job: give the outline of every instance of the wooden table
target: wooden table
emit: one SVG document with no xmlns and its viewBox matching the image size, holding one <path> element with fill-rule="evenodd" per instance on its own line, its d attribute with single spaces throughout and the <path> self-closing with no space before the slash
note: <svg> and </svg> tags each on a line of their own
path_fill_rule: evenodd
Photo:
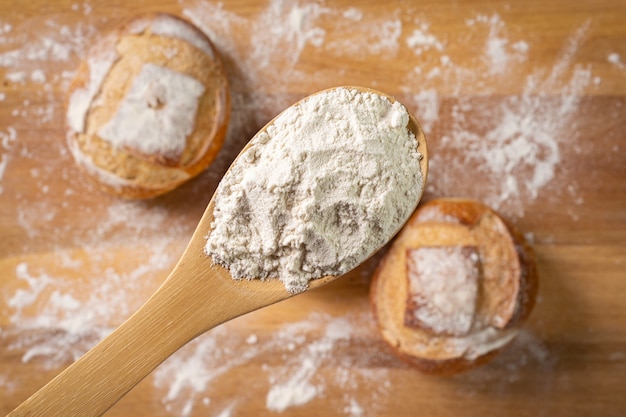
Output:
<svg viewBox="0 0 626 417">
<path fill-rule="evenodd" d="M 376 257 L 357 271 L 324 288 L 240 318 L 202 336 L 166 362 L 107 413 L 112 416 L 188 416 L 283 415 L 422 416 L 498 415 L 517 416 L 626 416 L 626 59 L 626 3 L 618 0 L 497 2 L 493 1 L 358 1 L 293 2 L 240 0 L 221 3 L 190 0 L 55 2 L 35 0 L 0 3 L 0 412 L 6 414 L 137 309 L 166 276 L 182 252 L 219 179 L 236 153 L 258 128 L 293 101 L 319 89 L 341 84 L 366 85 L 396 96 L 424 123 L 432 157 L 426 200 L 444 196 L 474 197 L 499 210 L 523 231 L 536 248 L 541 284 L 537 307 L 517 340 L 494 363 L 449 379 L 422 375 L 396 359 L 381 341 L 367 304 L 369 279 Z M 215 41 L 227 64 L 233 98 L 233 118 L 227 143 L 216 161 L 205 174 L 166 196 L 147 202 L 127 202 L 102 194 L 79 173 L 66 150 L 63 106 L 69 81 L 91 43 L 131 15 L 148 11 L 166 11 L 191 19 Z M 293 393 L 290 402 L 279 393 Z"/>
</svg>

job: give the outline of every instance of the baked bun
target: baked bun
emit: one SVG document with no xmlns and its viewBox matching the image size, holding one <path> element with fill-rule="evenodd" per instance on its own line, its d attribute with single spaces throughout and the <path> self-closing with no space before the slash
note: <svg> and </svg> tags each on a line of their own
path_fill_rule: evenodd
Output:
<svg viewBox="0 0 626 417">
<path fill-rule="evenodd" d="M 186 21 L 168 14 L 158 13 L 139 17 L 102 38 L 90 51 L 86 59 L 82 62 L 70 87 L 67 120 L 69 127 L 68 144 L 75 161 L 106 191 L 128 198 L 147 198 L 159 195 L 171 190 L 202 172 L 215 158 L 223 143 L 230 113 L 230 100 L 228 84 L 220 57 L 210 41 L 200 30 Z"/>
<path fill-rule="evenodd" d="M 419 207 L 394 241 L 375 272 L 371 286 L 371 302 L 383 338 L 401 358 L 425 372 L 440 374 L 453 374 L 485 363 L 516 337 L 520 326 L 528 316 L 533 308 L 537 291 L 537 277 L 534 256 L 524 237 L 487 206 L 475 201 L 458 199 L 438 199 Z"/>
</svg>

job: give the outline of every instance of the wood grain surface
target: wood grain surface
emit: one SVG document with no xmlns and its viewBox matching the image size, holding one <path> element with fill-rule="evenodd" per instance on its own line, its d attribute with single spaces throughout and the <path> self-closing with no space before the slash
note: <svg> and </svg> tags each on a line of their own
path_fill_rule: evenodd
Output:
<svg viewBox="0 0 626 417">
<path fill-rule="evenodd" d="M 473 197 L 494 207 L 525 233 L 537 253 L 540 284 L 538 305 L 518 338 L 493 363 L 452 378 L 424 376 L 394 357 L 379 336 L 368 305 L 369 276 L 382 252 L 348 276 L 319 289 L 234 320 L 203 335 L 158 368 L 106 414 L 112 416 L 246 416 L 250 415 L 423 416 L 622 416 L 626 414 L 626 25 L 626 3 L 618 0 L 501 2 L 497 1 L 250 1 L 56 1 L 0 2 L 0 414 L 9 412 L 135 311 L 161 283 L 181 255 L 220 178 L 236 154 L 260 127 L 294 101 L 323 88 L 345 84 L 375 88 L 398 98 L 418 117 L 426 131 L 431 159 L 426 200 L 444 196 Z M 233 99 L 233 116 L 226 144 L 207 173 L 169 194 L 151 201 L 128 202 L 103 194 L 76 169 L 65 145 L 64 106 L 70 78 L 92 42 L 133 15 L 150 11 L 166 11 L 192 20 L 211 37 L 226 62 Z M 282 406 L 273 394 L 298 393 Z"/>
</svg>

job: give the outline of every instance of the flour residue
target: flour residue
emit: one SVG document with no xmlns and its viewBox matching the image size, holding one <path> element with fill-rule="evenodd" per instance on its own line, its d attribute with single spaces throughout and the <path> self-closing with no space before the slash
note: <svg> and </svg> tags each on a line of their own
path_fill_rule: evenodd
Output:
<svg viewBox="0 0 626 417">
<path fill-rule="evenodd" d="M 263 361 L 263 383 L 256 384 L 255 392 L 243 393 L 254 396 L 265 396 L 266 408 L 271 411 L 280 412 L 299 407 L 324 398 L 328 391 L 342 390 L 345 394 L 339 407 L 349 415 L 358 416 L 363 411 L 355 398 L 359 388 L 374 386 L 370 396 L 377 398 L 385 396 L 389 388 L 387 373 L 383 368 L 368 371 L 367 361 L 395 360 L 383 354 L 374 354 L 368 349 L 363 350 L 363 354 L 356 356 L 341 355 L 342 350 L 349 351 L 352 343 L 370 332 L 375 332 L 374 320 L 366 309 L 365 313 L 355 312 L 343 317 L 336 317 L 323 313 L 313 313 L 301 320 L 285 324 L 251 344 L 242 330 L 246 328 L 246 318 L 239 319 L 211 331 L 172 356 L 155 373 L 155 386 L 166 391 L 164 402 L 168 411 L 188 415 L 194 410 L 228 400 L 212 396 L 213 390 L 218 386 L 221 378 L 229 379 L 239 374 L 249 363 Z M 370 409 L 377 410 L 377 406 L 371 404 Z"/>
<path fill-rule="evenodd" d="M 624 64 L 621 60 L 621 56 L 617 53 L 613 52 L 607 56 L 607 61 L 611 64 L 615 66 L 620 69 L 624 69 Z"/>
<path fill-rule="evenodd" d="M 155 241 L 143 260 L 128 261 L 118 269 L 111 267 L 118 254 L 106 247 L 88 247 L 88 257 L 81 251 L 55 253 L 59 264 L 53 273 L 38 266 L 39 259 L 25 260 L 15 265 L 15 279 L 21 283 L 20 287 L 5 300 L 11 312 L 10 322 L 23 332 L 32 332 L 33 336 L 15 341 L 10 348 L 24 351 L 21 360 L 25 363 L 37 358 L 47 368 L 54 368 L 65 362 L 77 359 L 139 307 L 143 301 L 134 294 L 157 288 L 152 276 L 162 275 L 170 269 L 175 259 L 166 255 L 172 245 L 165 238 L 160 242 Z M 76 271 L 79 267 L 84 274 L 89 274 L 89 280 L 76 280 Z"/>
<path fill-rule="evenodd" d="M 429 24 L 425 22 L 421 22 L 418 28 L 414 29 L 413 31 L 407 39 L 407 46 L 417 55 L 422 55 L 423 52 L 434 48 L 438 51 L 443 51 L 444 47 L 443 43 L 433 34 L 429 30 Z"/>
<path fill-rule="evenodd" d="M 615 50 L 598 51 L 600 62 L 580 62 L 578 52 L 594 34 L 594 20 L 572 22 L 569 35 L 550 64 L 538 67 L 534 56 L 543 42 L 510 23 L 503 8 L 487 13 L 466 14 L 446 23 L 434 15 L 416 15 L 394 8 L 383 15 L 374 15 L 365 7 L 301 1 L 270 0 L 247 14 L 238 14 L 230 2 L 179 0 L 181 13 L 207 33 L 225 59 L 232 93 L 231 124 L 225 146 L 210 170 L 173 199 L 152 203 L 126 203 L 104 196 L 77 176 L 63 140 L 64 95 L 79 63 L 103 26 L 103 12 L 86 2 L 77 2 L 56 13 L 23 21 L 12 15 L 0 16 L 0 72 L 7 86 L 0 88 L 0 109 L 8 122 L 0 130 L 0 212 L 14 227 L 14 242 L 1 257 L 12 265 L 3 270 L 10 284 L 0 292 L 0 307 L 11 320 L 11 327 L 0 329 L 1 347 L 22 360 L 58 370 L 77 357 L 133 312 L 169 271 L 186 244 L 205 205 L 204 193 L 213 187 L 245 142 L 264 124 L 303 95 L 302 84 L 323 88 L 352 82 L 351 71 L 362 70 L 371 78 L 371 87 L 392 88 L 421 121 L 429 139 L 430 159 L 428 191 L 433 197 L 458 195 L 480 199 L 508 216 L 524 217 L 537 202 L 569 207 L 563 213 L 575 221 L 581 214 L 583 184 L 567 175 L 589 145 L 582 142 L 598 132 L 580 133 L 581 95 L 603 87 L 599 64 L 609 71 L 624 71 L 624 58 Z M 194 341 L 161 366 L 151 378 L 165 407 L 174 415 L 237 415 L 247 395 L 263 398 L 266 409 L 293 409 L 314 406 L 317 401 L 335 401 L 338 412 L 354 416 L 378 414 L 399 384 L 388 376 L 385 366 L 402 366 L 377 345 L 362 344 L 376 334 L 365 301 L 343 317 L 315 313 L 269 332 L 255 328 L 255 314 L 243 318 L 250 330 L 242 331 L 239 323 L 227 324 Z M 500 388 L 524 377 L 526 367 L 538 367 L 550 376 L 556 361 L 548 347 L 529 332 L 523 332 L 492 366 L 508 369 L 505 381 L 493 378 L 500 372 L 479 371 L 460 378 L 470 384 L 460 385 L 461 395 L 476 396 L 478 382 Z M 264 370 L 252 377 L 255 387 L 224 399 L 214 395 L 220 383 L 228 378 L 240 381 L 247 364 Z M 4 368 L 0 373 L 0 385 L 11 390 L 21 389 Z M 387 72 L 387 60 L 405 60 L 403 71 Z M 548 242 L 545 231 L 527 230 L 537 244 Z M 115 249 L 120 248 L 142 253 L 142 259 L 130 259 Z M 619 100 L 613 109 L 612 121 L 624 114 Z M 539 389 L 552 390 L 554 379 L 547 377 Z M 329 63 L 327 68 L 310 68 L 320 57 Z M 345 337 L 326 330 L 333 326 L 346 331 Z M 613 159 L 624 150 L 615 141 Z M 194 195 L 182 204 L 175 203 L 181 195 Z M 358 67 L 376 57 L 376 66 Z M 513 95 L 495 96 L 500 91 L 514 91 Z M 28 88 L 29 95 L 15 93 Z"/>
<path fill-rule="evenodd" d="M 421 91 L 412 97 L 427 133 L 434 132 L 436 140 L 429 142 L 442 147 L 443 152 L 432 152 L 430 162 L 431 166 L 428 190 L 437 195 L 470 195 L 511 216 L 524 216 L 524 202 L 532 202 L 542 195 L 544 189 L 551 185 L 562 158 L 562 146 L 577 136 L 575 121 L 581 94 L 592 85 L 593 75 L 591 67 L 575 64 L 576 52 L 586 38 L 590 23 L 586 20 L 564 44 L 552 68 L 543 68 L 528 74 L 522 93 L 504 98 L 495 103 L 478 96 L 460 96 L 444 109 L 441 103 L 441 97 L 435 88 L 424 87 L 443 81 L 460 88 L 470 79 L 475 85 L 482 85 L 478 74 L 468 75 L 468 70 L 461 64 L 438 66 L 425 75 L 426 82 Z M 469 27 L 484 26 L 488 28 L 482 57 L 496 82 L 509 71 L 516 71 L 518 63 L 526 61 L 532 48 L 527 41 L 511 39 L 508 34 L 506 23 L 500 16 L 495 14 L 489 17 L 482 14 L 465 22 Z M 462 179 L 468 169 L 472 170 L 474 181 L 471 185 Z M 560 96 L 548 95 L 553 90 L 561 91 Z M 440 119 L 447 120 L 446 125 L 437 125 Z"/>
</svg>

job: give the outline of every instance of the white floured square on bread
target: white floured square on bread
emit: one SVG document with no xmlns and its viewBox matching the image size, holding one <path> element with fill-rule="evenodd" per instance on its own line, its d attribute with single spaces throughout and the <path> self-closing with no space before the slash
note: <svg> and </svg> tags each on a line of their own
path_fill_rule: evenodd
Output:
<svg viewBox="0 0 626 417">
<path fill-rule="evenodd" d="M 187 136 L 193 131 L 199 99 L 205 91 L 203 84 L 192 77 L 155 64 L 146 63 L 134 80 L 129 92 L 122 101 L 112 119 L 98 130 L 98 135 L 115 146 L 132 150 L 142 154 L 158 154 L 170 159 L 178 159 L 185 148 Z"/>
<path fill-rule="evenodd" d="M 478 249 L 473 246 L 425 246 L 407 250 L 406 265 L 408 289 L 407 294 L 407 303 L 405 313 L 405 326 L 423 329 L 437 335 L 463 336 L 470 332 L 476 312 L 480 281 L 480 260 Z"/>
</svg>

